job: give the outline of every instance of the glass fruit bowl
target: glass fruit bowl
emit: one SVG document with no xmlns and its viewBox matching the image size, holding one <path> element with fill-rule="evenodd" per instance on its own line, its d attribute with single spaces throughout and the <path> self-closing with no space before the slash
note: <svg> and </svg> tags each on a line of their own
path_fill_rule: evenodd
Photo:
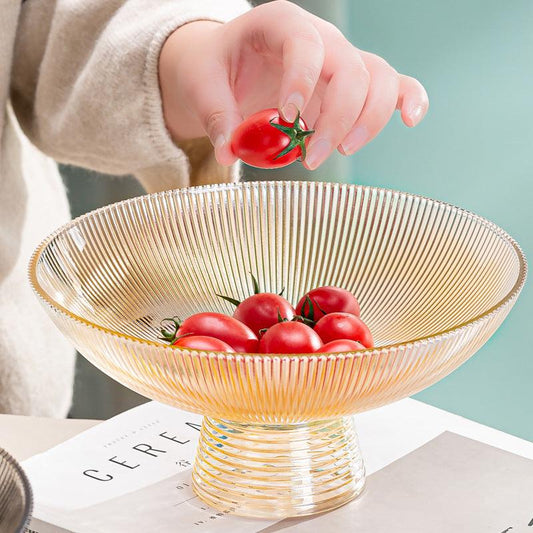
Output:
<svg viewBox="0 0 533 533">
<path fill-rule="evenodd" d="M 310 514 L 332 509 L 356 497 L 364 487 L 364 468 L 351 415 L 392 402 L 421 390 L 447 375 L 474 354 L 500 325 L 515 302 L 526 278 L 526 263 L 520 248 L 503 230 L 479 216 L 438 201 L 399 192 L 345 184 L 308 182 L 264 182 L 206 186 L 149 195 L 111 205 L 74 220 L 51 235 L 37 249 L 30 263 L 30 281 L 52 320 L 86 358 L 122 384 L 148 397 L 205 416 L 193 473 L 193 487 L 201 499 L 217 508 L 244 515 L 274 518 Z M 191 351 L 168 346 L 158 340 L 161 319 L 176 315 L 183 318 L 200 311 L 233 312 L 232 306 L 214 294 L 230 295 L 241 300 L 251 294 L 250 272 L 257 276 L 264 291 L 278 292 L 284 286 L 286 297 L 294 304 L 308 289 L 328 284 L 351 290 L 361 302 L 361 315 L 372 331 L 377 347 L 352 353 L 260 355 Z"/>
</svg>

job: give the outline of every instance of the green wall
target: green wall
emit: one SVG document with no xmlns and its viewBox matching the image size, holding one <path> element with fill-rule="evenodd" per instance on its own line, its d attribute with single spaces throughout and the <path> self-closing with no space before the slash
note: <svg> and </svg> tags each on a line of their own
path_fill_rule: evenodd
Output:
<svg viewBox="0 0 533 533">
<path fill-rule="evenodd" d="M 413 192 L 443 200 L 483 215 L 504 228 L 518 241 L 529 258 L 533 257 L 532 207 L 533 189 L 533 4 L 532 0 L 494 1 L 378 0 L 355 2 L 345 0 L 344 29 L 354 44 L 384 56 L 398 71 L 416 76 L 425 84 L 430 98 L 430 110 L 424 122 L 413 130 L 406 129 L 397 116 L 378 138 L 350 159 L 344 180 Z M 506 321 L 489 342 L 468 362 L 441 382 L 417 395 L 417 399 L 533 441 L 533 344 L 529 337 L 533 307 L 533 290 L 527 285 L 521 297 Z"/>
</svg>

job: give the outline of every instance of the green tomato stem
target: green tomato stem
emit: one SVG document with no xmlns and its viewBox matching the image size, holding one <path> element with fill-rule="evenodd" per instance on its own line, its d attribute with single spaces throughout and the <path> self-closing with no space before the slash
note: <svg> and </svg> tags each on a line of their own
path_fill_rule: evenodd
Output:
<svg viewBox="0 0 533 533">
<path fill-rule="evenodd" d="M 278 154 L 274 158 L 274 160 L 278 159 L 289 153 L 295 148 L 300 147 L 302 156 L 301 159 L 305 161 L 306 151 L 305 141 L 306 137 L 314 133 L 314 130 L 303 130 L 299 124 L 300 118 L 300 112 L 298 111 L 295 121 L 291 126 L 286 126 L 279 124 L 275 124 L 271 119 L 270 124 L 274 127 L 288 136 L 290 140 L 288 145 Z"/>
</svg>

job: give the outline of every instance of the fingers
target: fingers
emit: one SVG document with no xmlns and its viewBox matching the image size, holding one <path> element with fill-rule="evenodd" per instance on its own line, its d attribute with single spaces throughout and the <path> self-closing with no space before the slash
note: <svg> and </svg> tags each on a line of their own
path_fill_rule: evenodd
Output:
<svg viewBox="0 0 533 533">
<path fill-rule="evenodd" d="M 390 119 L 397 105 L 400 85 L 399 77 L 395 70 L 390 66 L 381 57 L 361 51 L 361 55 L 370 74 L 371 80 L 365 104 L 361 113 L 351 130 L 342 141 L 339 150 L 346 155 L 351 155 L 375 137 L 383 129 Z"/>
<path fill-rule="evenodd" d="M 347 43 L 342 47 L 346 51 L 341 51 L 338 46 L 334 53 L 334 57 L 328 63 L 327 68 L 332 68 L 333 72 L 322 101 L 319 117 L 314 126 L 315 132 L 309 143 L 305 165 L 311 170 L 316 169 L 337 147 L 341 143 L 353 126 L 364 106 L 370 81 L 370 76 L 356 49 Z M 342 58 L 342 64 L 339 64 L 338 58 Z"/>
<path fill-rule="evenodd" d="M 190 95 L 192 106 L 196 111 L 199 120 L 214 146 L 216 159 L 220 164 L 225 166 L 233 164 L 237 159 L 231 149 L 231 133 L 239 124 L 242 120 L 233 92 L 230 86 L 226 70 L 221 67 L 214 68 L 210 67 L 209 74 L 199 71 L 200 80 L 208 79 L 209 83 L 202 82 L 195 84 L 195 93 Z M 215 92 L 212 87 L 216 87 Z"/>
<path fill-rule="evenodd" d="M 223 36 L 220 23 L 206 21 L 198 21 L 184 26 L 171 34 L 164 44 L 159 60 L 159 75 L 165 122 L 173 138 L 178 141 L 196 138 L 207 134 L 215 148 L 215 156 L 220 164 L 229 165 L 237 161 L 230 148 L 230 134 L 242 120 L 230 83 L 227 65 L 222 59 L 223 46 L 213 46 L 213 43 L 220 43 Z"/>
<path fill-rule="evenodd" d="M 291 2 L 274 1 L 255 8 L 236 20 L 225 33 L 229 45 L 228 50 L 220 52 L 219 61 L 205 66 L 201 63 L 195 68 L 198 78 L 192 86 L 197 88 L 191 96 L 192 102 L 191 108 L 197 111 L 199 119 L 214 145 L 216 158 L 221 164 L 228 165 L 237 160 L 230 149 L 230 135 L 242 119 L 234 94 L 236 78 L 239 82 L 238 101 L 246 109 L 246 79 L 237 75 L 243 49 L 255 53 L 263 66 L 271 64 L 282 71 L 279 88 L 278 107 L 283 118 L 290 122 L 312 102 L 309 111 L 320 111 L 313 127 L 316 132 L 310 137 L 305 165 L 313 171 L 336 149 L 347 155 L 354 153 L 371 140 L 385 127 L 396 109 L 400 109 L 403 122 L 411 128 L 421 121 L 428 109 L 428 97 L 422 85 L 413 78 L 399 74 L 379 56 L 361 51 L 351 45 L 334 26 L 311 15 Z M 236 42 L 238 46 L 239 54 L 227 53 Z"/>
<path fill-rule="evenodd" d="M 296 118 L 298 111 L 303 111 L 311 98 L 321 74 L 324 60 L 324 44 L 320 33 L 311 20 L 309 13 L 292 3 L 278 1 L 265 4 L 252 10 L 253 23 L 248 29 L 248 37 L 256 51 L 262 54 L 266 54 L 282 59 L 283 69 L 279 93 L 278 107 L 283 118 L 292 123 Z"/>
<path fill-rule="evenodd" d="M 311 98 L 321 74 L 324 58 L 324 46 L 319 32 L 310 24 L 289 35 L 282 45 L 283 67 L 283 72 L 280 89 L 279 102 L 279 108 L 283 118 L 292 123 L 296 118 L 298 111 L 303 111 Z M 277 31 L 281 30 L 278 26 Z"/>
<path fill-rule="evenodd" d="M 413 127 L 420 123 L 427 112 L 429 105 L 429 100 L 425 89 L 419 81 L 411 77 L 404 75 L 400 75 L 400 83 L 399 96 L 396 107 L 401 111 L 401 116 L 404 123 L 409 127 Z"/>
</svg>

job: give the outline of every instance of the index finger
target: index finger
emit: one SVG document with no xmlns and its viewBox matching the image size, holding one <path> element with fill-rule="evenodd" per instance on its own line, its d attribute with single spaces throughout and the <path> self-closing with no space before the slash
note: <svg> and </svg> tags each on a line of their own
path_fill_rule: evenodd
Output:
<svg viewBox="0 0 533 533">
<path fill-rule="evenodd" d="M 311 24 L 309 29 L 302 30 L 288 37 L 283 46 L 283 70 L 279 98 L 279 108 L 286 121 L 293 122 L 296 118 L 298 111 L 303 111 L 311 98 L 321 74 L 325 55 L 323 42 L 317 30 Z"/>
<path fill-rule="evenodd" d="M 283 68 L 278 104 L 279 109 L 284 119 L 290 122 L 295 121 L 298 111 L 302 112 L 310 100 L 320 77 L 324 61 L 325 51 L 321 35 L 312 22 L 307 12 L 289 2 L 271 3 L 254 10 L 258 16 L 253 30 L 269 53 L 274 54 L 282 60 Z"/>
</svg>

